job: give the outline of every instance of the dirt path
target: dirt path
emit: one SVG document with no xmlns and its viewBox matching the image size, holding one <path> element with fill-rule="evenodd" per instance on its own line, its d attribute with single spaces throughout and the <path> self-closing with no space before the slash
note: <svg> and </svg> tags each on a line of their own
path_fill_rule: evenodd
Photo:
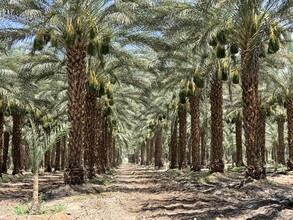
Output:
<svg viewBox="0 0 293 220">
<path fill-rule="evenodd" d="M 167 172 L 151 170 L 132 164 L 123 164 L 118 170 L 110 193 L 107 193 L 100 197 L 94 202 L 90 202 L 94 207 L 89 209 L 86 205 L 85 210 L 83 217 L 75 217 L 75 219 L 126 220 L 159 219 L 161 220 L 178 219 L 198 220 L 217 219 L 230 219 L 271 220 L 269 219 L 288 220 L 293 219 L 293 215 L 292 204 L 288 204 L 286 198 L 292 198 L 292 185 L 282 185 L 272 184 L 268 181 L 251 183 L 246 185 L 240 189 L 230 189 L 227 187 L 231 182 L 235 181 L 219 174 L 218 178 L 219 182 L 201 184 L 197 181 L 189 182 L 190 177 L 182 176 L 178 177 L 170 176 Z"/>
<path fill-rule="evenodd" d="M 188 172 L 183 173 L 169 172 L 165 170 L 156 170 L 132 164 L 122 164 L 114 175 L 110 186 L 104 187 L 92 184 L 76 187 L 64 186 L 62 179 L 62 173 L 56 174 L 44 174 L 40 180 L 42 192 L 44 196 L 44 207 L 65 206 L 65 211 L 71 219 L 78 220 L 141 220 L 146 219 L 157 220 L 218 220 L 231 219 L 263 220 L 293 220 L 293 175 L 274 175 L 263 181 L 256 181 L 249 183 L 238 189 L 230 186 L 241 181 L 243 174 L 235 172 L 228 172 L 224 174 L 217 174 L 209 175 L 205 172 L 196 173 L 192 178 Z M 27 179 L 0 185 L 0 220 L 5 219 L 12 214 L 15 206 L 21 202 L 27 202 L 31 197 L 32 179 Z"/>
</svg>

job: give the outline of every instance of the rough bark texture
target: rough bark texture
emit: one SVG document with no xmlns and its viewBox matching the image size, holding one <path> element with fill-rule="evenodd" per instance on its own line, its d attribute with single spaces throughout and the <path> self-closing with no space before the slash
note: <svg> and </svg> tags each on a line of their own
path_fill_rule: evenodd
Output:
<svg viewBox="0 0 293 220">
<path fill-rule="evenodd" d="M 200 141 L 200 96 L 196 95 L 189 98 L 190 105 L 191 125 L 191 131 L 192 151 L 192 159 L 191 170 L 196 171 L 200 171 L 201 167 L 201 160 Z"/>
<path fill-rule="evenodd" d="M 289 99 L 286 104 L 287 112 L 287 116 L 288 124 L 287 122 L 288 130 L 288 148 L 289 156 L 287 164 L 287 166 L 289 170 L 293 170 L 293 98 Z"/>
<path fill-rule="evenodd" d="M 112 160 L 111 167 L 116 167 L 118 163 L 117 162 L 118 153 L 119 153 L 117 148 L 116 147 L 116 142 L 114 137 L 113 136 L 112 134 L 112 147 L 113 151 L 112 156 Z"/>
<path fill-rule="evenodd" d="M 179 135 L 178 158 L 178 168 L 181 169 L 186 167 L 186 148 L 187 136 L 186 132 L 187 128 L 187 117 L 186 106 L 185 106 L 179 110 Z"/>
<path fill-rule="evenodd" d="M 3 139 L 4 123 L 4 112 L 3 114 L 2 110 L 0 110 L 0 177 L 2 177 L 2 172 L 3 156 Z"/>
<path fill-rule="evenodd" d="M 178 148 L 178 121 L 177 117 L 176 117 L 173 124 L 171 132 L 171 136 L 170 151 L 170 169 L 175 169 L 177 166 L 177 156 Z"/>
<path fill-rule="evenodd" d="M 69 133 L 69 140 L 68 144 L 69 152 L 69 165 L 66 169 L 64 173 L 64 182 L 67 184 L 80 184 L 85 183 L 86 177 L 83 158 L 83 137 L 84 125 L 85 121 L 84 119 L 85 114 L 84 110 L 85 106 L 85 100 L 86 90 L 85 86 L 86 80 L 86 51 L 82 44 L 78 41 L 75 46 L 66 49 L 67 61 L 68 90 L 68 116 L 69 122 L 71 126 Z"/>
<path fill-rule="evenodd" d="M 279 146 L 278 155 L 278 159 L 279 163 L 284 164 L 285 164 L 285 149 L 284 132 L 284 127 L 285 121 L 284 117 L 280 116 L 277 121 L 278 127 L 278 148 Z"/>
<path fill-rule="evenodd" d="M 3 153 L 2 168 L 2 173 L 7 173 L 8 168 L 7 165 L 8 157 L 9 145 L 9 141 L 10 135 L 8 131 L 5 131 L 4 134 L 4 138 Z"/>
<path fill-rule="evenodd" d="M 101 109 L 97 106 L 96 107 L 95 115 L 96 131 L 96 139 L 97 147 L 95 151 L 95 158 L 96 173 L 105 173 L 105 169 L 103 157 L 102 158 L 103 152 L 103 144 L 104 138 L 103 140 L 104 134 L 104 120 Z"/>
<path fill-rule="evenodd" d="M 101 138 L 100 154 L 101 160 L 101 165 L 102 173 L 105 173 L 107 169 L 108 159 L 108 151 L 107 142 L 108 138 L 107 123 L 105 118 L 103 116 L 102 121 L 103 119 L 101 129 L 102 129 Z"/>
<path fill-rule="evenodd" d="M 150 143 L 150 141 L 148 141 L 146 145 L 146 165 L 150 165 L 150 164 L 151 158 L 150 160 L 151 156 Z"/>
<path fill-rule="evenodd" d="M 156 135 L 153 135 L 155 136 L 151 139 L 150 144 L 150 164 L 154 163 L 153 162 L 155 150 L 154 149 L 155 145 L 154 147 L 154 140 L 156 139 Z"/>
<path fill-rule="evenodd" d="M 110 170 L 111 169 L 112 161 L 113 157 L 112 159 L 113 151 L 113 139 L 111 127 L 110 129 L 108 125 L 108 134 L 107 138 L 108 138 L 107 144 L 108 152 L 107 170 Z"/>
<path fill-rule="evenodd" d="M 29 171 L 31 167 L 31 162 L 30 157 L 29 146 L 26 144 L 24 147 L 24 153 L 22 154 L 22 158 L 23 164 L 25 171 Z"/>
<path fill-rule="evenodd" d="M 85 155 L 84 160 L 85 158 L 85 164 L 87 168 L 87 177 L 90 179 L 94 177 L 95 175 L 95 151 L 97 147 L 96 128 L 97 124 L 95 118 L 96 117 L 97 101 L 96 92 L 89 89 L 87 89 L 86 98 L 86 103 L 85 107 L 86 115 L 86 121 L 84 137 Z"/>
<path fill-rule="evenodd" d="M 21 135 L 22 117 L 21 115 L 17 113 L 13 113 L 13 129 L 12 144 L 12 148 L 13 166 L 13 175 L 20 173 L 21 173 L 22 166 L 21 159 Z"/>
<path fill-rule="evenodd" d="M 243 158 L 242 143 L 242 121 L 243 120 L 240 119 L 236 120 L 235 126 L 236 134 L 236 166 L 244 166 Z"/>
<path fill-rule="evenodd" d="M 162 134 L 163 136 L 162 131 L 163 133 L 162 128 L 159 128 L 156 135 L 155 146 L 155 166 L 156 168 L 160 168 L 163 167 L 162 155 L 163 151 L 162 140 Z"/>
<path fill-rule="evenodd" d="M 223 158 L 224 154 L 223 149 L 223 109 L 222 105 L 223 101 L 222 92 L 222 81 L 220 80 L 212 80 L 211 83 L 211 92 L 210 96 L 211 102 L 211 159 L 210 168 L 211 172 L 224 172 L 224 165 Z"/>
<path fill-rule="evenodd" d="M 243 111 L 243 116 L 245 139 L 246 151 L 247 159 L 247 163 L 246 176 L 249 176 L 255 179 L 265 178 L 265 168 L 262 164 L 261 159 L 261 151 L 260 146 L 257 145 L 257 138 L 258 104 L 258 78 L 259 64 L 258 55 L 256 52 L 253 56 L 252 53 L 249 49 L 242 49 L 241 56 L 241 75 L 242 89 Z"/>
<path fill-rule="evenodd" d="M 44 171 L 47 172 L 52 172 L 51 161 L 51 152 L 50 150 L 45 153 L 45 158 L 44 163 L 45 161 L 45 167 Z M 48 127 L 49 128 L 45 128 L 45 131 L 48 136 L 50 135 L 50 128 Z"/>
<path fill-rule="evenodd" d="M 192 139 L 190 135 L 187 135 L 187 141 L 188 139 L 187 143 L 187 147 L 186 158 L 187 166 L 191 166 L 191 162 L 192 150 Z"/>
<path fill-rule="evenodd" d="M 61 138 L 62 142 L 62 146 L 61 161 L 61 168 L 63 171 L 66 166 L 65 164 L 66 164 L 67 151 L 66 148 L 67 148 L 66 143 L 66 136 L 65 136 Z"/>
<path fill-rule="evenodd" d="M 140 153 L 141 157 L 140 165 L 145 165 L 145 145 L 144 141 L 141 145 L 141 151 L 140 149 L 141 153 L 141 155 Z"/>
<path fill-rule="evenodd" d="M 52 168 L 55 167 L 56 159 L 56 147 L 50 151 L 51 153 L 51 166 Z"/>
<path fill-rule="evenodd" d="M 55 161 L 55 171 L 59 171 L 61 168 L 60 164 L 61 160 L 60 162 L 61 158 L 61 141 L 59 140 L 56 144 L 56 152 L 55 156 L 56 154 Z"/>
<path fill-rule="evenodd" d="M 201 151 L 201 163 L 202 165 L 206 165 L 206 142 L 205 137 L 206 139 L 206 133 L 204 129 L 205 128 L 201 128 L 200 135 Z"/>
<path fill-rule="evenodd" d="M 278 162 L 278 143 L 274 142 L 273 145 L 273 154 L 272 152 L 273 159 L 277 164 Z"/>
<path fill-rule="evenodd" d="M 266 147 L 265 142 L 266 142 L 265 138 L 266 126 L 266 113 L 260 109 L 259 110 L 258 123 L 257 132 L 258 130 L 257 141 L 257 145 L 260 149 L 261 157 L 261 163 L 263 167 L 266 165 Z"/>
</svg>

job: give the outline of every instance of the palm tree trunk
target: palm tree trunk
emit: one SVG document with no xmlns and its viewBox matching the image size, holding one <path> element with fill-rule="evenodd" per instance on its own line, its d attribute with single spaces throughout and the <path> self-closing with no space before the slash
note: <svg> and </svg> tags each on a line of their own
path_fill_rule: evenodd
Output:
<svg viewBox="0 0 293 220">
<path fill-rule="evenodd" d="M 159 128 L 156 135 L 155 144 L 155 167 L 159 169 L 159 168 L 163 167 L 162 154 L 163 154 L 162 137 L 162 128 Z"/>
<path fill-rule="evenodd" d="M 284 133 L 284 129 L 285 119 L 281 116 L 279 116 L 277 121 L 278 129 L 278 150 L 279 148 L 278 155 L 278 159 L 279 163 L 283 164 L 284 166 L 285 162 L 285 150 Z"/>
<path fill-rule="evenodd" d="M 196 95 L 189 98 L 190 105 L 191 125 L 191 129 L 192 153 L 192 159 L 191 170 L 196 171 L 200 171 L 201 167 L 201 163 L 200 134 L 200 98 L 199 94 Z"/>
<path fill-rule="evenodd" d="M 56 154 L 55 163 L 55 171 L 59 171 L 61 168 L 60 164 L 61 160 L 60 162 L 61 156 L 61 142 L 59 139 L 56 144 L 56 152 L 55 156 Z"/>
<path fill-rule="evenodd" d="M 52 168 L 55 167 L 56 159 L 56 146 L 54 149 L 50 150 L 51 156 L 51 166 Z"/>
<path fill-rule="evenodd" d="M 140 149 L 141 153 L 141 161 L 140 165 L 145 165 L 145 158 L 144 160 L 145 156 L 145 143 L 143 143 L 145 142 L 141 143 L 141 151 Z"/>
<path fill-rule="evenodd" d="M 87 89 L 86 98 L 86 103 L 85 107 L 86 113 L 86 121 L 84 137 L 85 154 L 85 162 L 87 169 L 87 177 L 90 179 L 94 177 L 95 175 L 95 151 L 97 147 L 96 128 L 97 124 L 95 118 L 96 117 L 97 101 L 96 93 L 93 91 L 89 89 Z"/>
<path fill-rule="evenodd" d="M 246 176 L 250 176 L 255 179 L 265 178 L 265 168 L 262 164 L 261 159 L 261 151 L 260 146 L 257 145 L 257 138 L 258 104 L 258 77 L 259 65 L 258 54 L 251 55 L 251 51 L 245 48 L 241 53 L 241 76 L 242 88 L 243 110 L 243 116 L 244 128 L 246 151 L 247 159 L 247 163 Z"/>
<path fill-rule="evenodd" d="M 154 147 L 154 141 L 156 138 L 156 133 L 152 139 L 151 138 L 150 145 L 150 164 L 152 164 L 153 163 L 154 153 L 155 152 Z"/>
<path fill-rule="evenodd" d="M 287 116 L 288 124 L 287 122 L 288 130 L 288 148 L 289 156 L 287 164 L 288 170 L 293 170 L 293 98 L 292 98 L 286 102 Z"/>
<path fill-rule="evenodd" d="M 206 165 L 206 133 L 203 127 L 202 127 L 200 132 L 200 136 L 201 152 L 201 163 L 202 165 Z"/>
<path fill-rule="evenodd" d="M 45 163 L 45 170 L 43 171 L 48 172 L 52 172 L 51 161 L 51 152 L 50 150 L 46 152 L 45 155 L 45 161 L 44 159 Z M 49 137 L 50 133 L 50 128 L 48 127 L 46 129 L 45 127 L 45 132 Z"/>
<path fill-rule="evenodd" d="M 178 161 L 178 168 L 181 169 L 186 167 L 186 147 L 187 137 L 186 133 L 187 127 L 187 117 L 186 106 L 185 103 L 183 108 L 179 109 L 179 138 Z"/>
<path fill-rule="evenodd" d="M 96 142 L 97 146 L 95 152 L 95 158 L 96 173 L 105 173 L 105 169 L 103 155 L 102 157 L 104 149 L 103 150 L 104 143 L 103 145 L 104 129 L 104 120 L 101 109 L 97 106 L 96 105 L 95 115 L 94 119 L 96 124 L 96 132 L 95 130 L 96 136 Z"/>
<path fill-rule="evenodd" d="M 25 171 L 29 171 L 29 170 L 31 166 L 30 156 L 29 147 L 27 144 L 25 144 L 24 149 L 23 159 L 22 160 L 24 164 L 23 163 Z"/>
<path fill-rule="evenodd" d="M 62 146 L 61 161 L 61 169 L 64 170 L 66 162 L 66 157 L 67 153 L 66 148 L 67 147 L 66 144 L 66 136 L 65 136 L 63 137 L 62 138 Z"/>
<path fill-rule="evenodd" d="M 102 133 L 102 142 L 101 149 L 100 153 L 102 161 L 102 171 L 103 173 L 107 171 L 107 167 L 108 153 L 107 142 L 108 138 L 107 123 L 105 118 L 101 119 L 103 120 L 102 127 L 103 132 Z"/>
<path fill-rule="evenodd" d="M 191 162 L 192 150 L 192 140 L 191 135 L 189 135 L 189 139 L 187 134 L 187 140 L 188 140 L 187 143 L 187 147 L 186 158 L 187 166 L 191 166 Z"/>
<path fill-rule="evenodd" d="M 279 163 L 278 158 L 278 144 L 279 143 L 275 142 L 273 144 L 273 160 L 276 162 L 274 163 Z"/>
<path fill-rule="evenodd" d="M 2 177 L 2 172 L 3 156 L 3 140 L 4 124 L 4 114 L 2 110 L 0 110 L 0 177 Z"/>
<path fill-rule="evenodd" d="M 260 108 L 260 105 L 259 107 L 258 113 L 258 117 L 257 134 L 258 132 L 257 139 L 257 147 L 258 145 L 260 149 L 261 159 L 262 166 L 265 166 L 266 164 L 266 155 L 265 138 L 266 120 L 266 115 L 265 111 Z"/>
<path fill-rule="evenodd" d="M 178 120 L 176 116 L 171 130 L 171 136 L 170 157 L 170 169 L 175 169 L 177 167 L 177 163 L 178 141 L 178 131 L 177 133 L 178 127 Z"/>
<path fill-rule="evenodd" d="M 13 116 L 13 130 L 12 143 L 12 147 L 13 165 L 13 175 L 20 173 L 21 173 L 22 166 L 21 159 L 21 134 L 22 116 L 19 114 L 15 112 L 14 112 L 12 116 Z"/>
<path fill-rule="evenodd" d="M 236 136 L 236 165 L 237 167 L 242 166 L 244 166 L 243 158 L 242 145 L 242 119 L 237 119 L 235 124 Z"/>
<path fill-rule="evenodd" d="M 66 49 L 67 60 L 68 91 L 68 117 L 70 125 L 68 148 L 69 148 L 69 164 L 68 168 L 64 171 L 64 182 L 72 185 L 77 184 L 81 184 L 85 182 L 86 177 L 85 173 L 83 157 L 84 149 L 83 134 L 85 123 L 85 102 L 86 90 L 85 86 L 86 80 L 86 51 L 82 43 L 79 39 L 75 46 Z"/>
<path fill-rule="evenodd" d="M 38 212 L 39 206 L 39 200 L 38 196 L 39 186 L 38 181 L 39 183 L 38 177 L 39 179 L 39 170 L 38 167 L 34 173 L 33 190 L 33 202 L 31 212 L 32 214 L 36 214 Z"/>
<path fill-rule="evenodd" d="M 150 141 L 148 140 L 146 144 L 146 165 L 150 165 L 150 156 L 151 158 L 150 151 Z"/>
<path fill-rule="evenodd" d="M 222 81 L 218 79 L 216 80 L 212 80 L 211 83 L 211 92 L 210 96 L 211 104 L 211 161 L 210 166 L 211 172 L 224 172 L 224 164 L 223 159 L 224 155 L 223 148 L 223 111 L 222 104 L 223 100 L 222 93 L 223 93 L 222 88 Z"/>
<path fill-rule="evenodd" d="M 2 168 L 2 173 L 7 173 L 8 168 L 7 167 L 8 154 L 9 148 L 9 139 L 10 135 L 8 131 L 5 131 L 4 134 L 4 138 L 3 153 Z"/>
<path fill-rule="evenodd" d="M 112 148 L 111 150 L 112 144 L 112 133 L 109 126 L 108 122 L 107 121 L 107 125 L 106 134 L 107 132 L 106 141 L 107 139 L 106 143 L 106 147 L 105 147 L 107 151 L 106 152 L 106 159 L 107 157 L 106 166 L 106 170 L 109 171 L 111 167 L 111 155 L 112 151 L 111 153 Z"/>
<path fill-rule="evenodd" d="M 116 147 L 116 141 L 114 137 L 112 139 L 112 146 L 113 152 L 112 156 L 113 154 L 112 159 L 113 157 L 112 162 L 112 167 L 117 167 L 118 164 L 117 161 L 118 156 L 119 152 Z"/>
</svg>

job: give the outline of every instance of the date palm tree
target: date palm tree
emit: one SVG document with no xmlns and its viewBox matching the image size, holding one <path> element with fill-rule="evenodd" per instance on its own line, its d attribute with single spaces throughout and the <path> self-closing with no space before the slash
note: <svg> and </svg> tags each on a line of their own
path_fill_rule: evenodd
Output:
<svg viewBox="0 0 293 220">
<path fill-rule="evenodd" d="M 293 89 L 292 78 L 293 80 L 292 67 L 292 44 L 287 49 L 282 51 L 279 55 L 276 54 L 273 58 L 279 60 L 284 65 L 281 65 L 282 69 L 275 65 L 269 65 L 270 70 L 267 75 L 268 79 L 276 86 L 272 103 L 273 104 L 278 103 L 276 104 L 281 105 L 281 108 L 284 107 L 286 111 L 286 117 L 282 116 L 282 117 L 287 119 L 288 141 L 288 149 L 289 155 L 287 163 L 288 170 L 293 170 L 293 118 L 292 120 L 293 114 L 293 97 L 292 93 Z M 283 122 L 279 122 L 280 133 L 283 130 Z M 280 135 L 280 140 L 283 138 L 281 134 Z M 283 160 L 283 155 L 281 159 Z"/>
<path fill-rule="evenodd" d="M 49 42 L 54 47 L 63 49 L 66 55 L 66 59 L 68 82 L 68 118 L 71 125 L 68 142 L 69 152 L 69 165 L 65 172 L 64 181 L 70 184 L 80 184 L 85 182 L 85 171 L 83 165 L 83 135 L 85 120 L 86 76 L 86 57 L 87 53 L 92 54 L 100 50 L 103 54 L 107 54 L 109 50 L 110 37 L 109 27 L 116 22 L 124 24 L 131 22 L 125 14 L 119 10 L 119 3 L 113 4 L 106 1 L 97 2 L 92 0 L 80 1 L 79 0 L 65 1 L 34 2 L 34 4 L 27 0 L 17 2 L 3 1 L 1 14 L 4 18 L 20 25 L 16 27 L 6 28 L 1 28 L 0 33 L 1 39 L 5 41 L 16 41 L 27 38 L 31 36 L 35 36 L 33 43 L 32 53 L 43 48 Z"/>
</svg>

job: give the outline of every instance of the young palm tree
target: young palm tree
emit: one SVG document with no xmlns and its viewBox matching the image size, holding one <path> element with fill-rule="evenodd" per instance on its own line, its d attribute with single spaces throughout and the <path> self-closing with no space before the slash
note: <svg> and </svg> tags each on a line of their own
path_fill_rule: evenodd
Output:
<svg viewBox="0 0 293 220">
<path fill-rule="evenodd" d="M 39 195 L 38 197 L 39 186 L 38 182 L 39 168 L 44 155 L 46 152 L 51 150 L 56 144 L 60 139 L 63 136 L 67 133 L 68 129 L 68 127 L 64 126 L 58 129 L 55 129 L 48 135 L 43 131 L 41 127 L 37 128 L 36 126 L 35 128 L 35 124 L 30 118 L 30 125 L 31 127 L 27 133 L 27 134 L 26 138 L 29 144 L 30 154 L 31 159 L 32 163 L 32 173 L 34 174 L 33 191 L 33 202 L 31 212 L 35 214 L 39 209 Z"/>
</svg>

